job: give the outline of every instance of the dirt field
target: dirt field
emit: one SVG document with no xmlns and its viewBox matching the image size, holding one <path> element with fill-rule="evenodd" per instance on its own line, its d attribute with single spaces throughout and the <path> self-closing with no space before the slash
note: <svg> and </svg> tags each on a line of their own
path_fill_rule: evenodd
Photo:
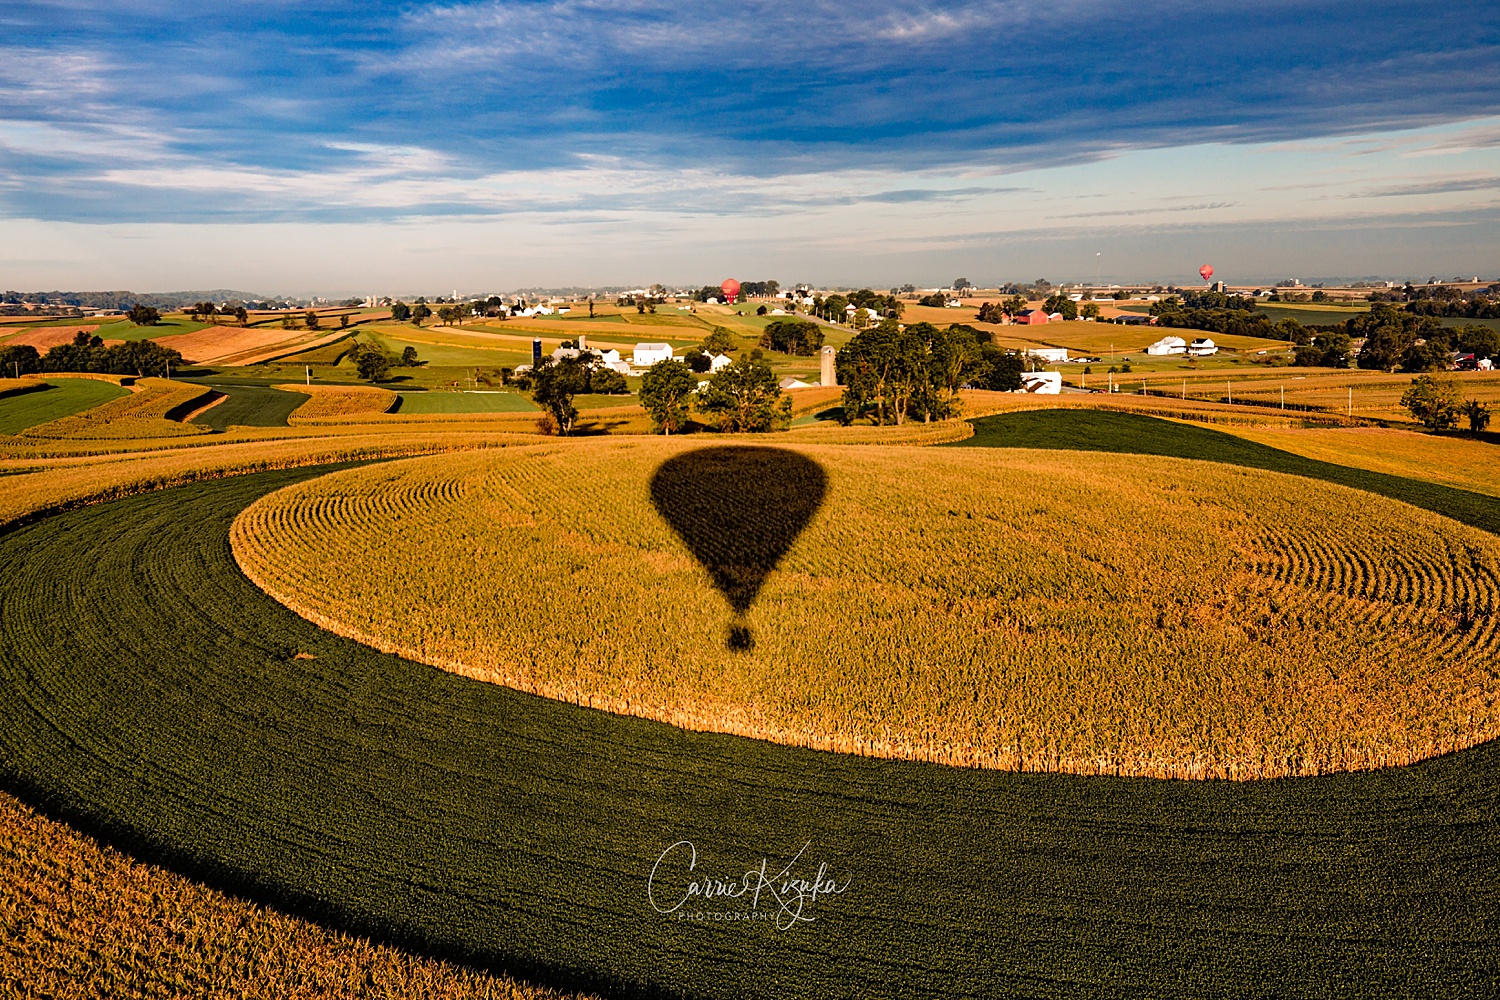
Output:
<svg viewBox="0 0 1500 1000">
<path fill-rule="evenodd" d="M 72 342 L 77 332 L 86 332 L 91 334 L 98 329 L 99 323 L 81 325 L 55 326 L 38 327 L 24 330 L 13 335 L 0 337 L 0 347 L 31 345 L 43 354 L 52 347 Z"/>
</svg>

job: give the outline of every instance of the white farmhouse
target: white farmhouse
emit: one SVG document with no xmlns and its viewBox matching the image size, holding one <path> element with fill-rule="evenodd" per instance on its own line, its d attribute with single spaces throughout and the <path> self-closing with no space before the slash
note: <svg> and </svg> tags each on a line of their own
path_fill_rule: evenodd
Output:
<svg viewBox="0 0 1500 1000">
<path fill-rule="evenodd" d="M 717 373 L 725 367 L 732 363 L 732 359 L 726 354 L 717 354 L 710 357 L 710 373 Z"/>
<path fill-rule="evenodd" d="M 1174 355 L 1187 353 L 1187 344 L 1185 340 L 1176 336 L 1167 336 L 1145 348 L 1148 355 Z"/>
<path fill-rule="evenodd" d="M 1210 338 L 1196 338 L 1188 347 L 1186 353 L 1190 356 L 1199 357 L 1212 355 L 1218 352 L 1218 348 Z"/>
<path fill-rule="evenodd" d="M 634 350 L 634 355 L 631 363 L 633 367 L 640 368 L 649 367 L 659 362 L 673 359 L 674 355 L 673 349 L 669 343 L 636 343 Z"/>
</svg>

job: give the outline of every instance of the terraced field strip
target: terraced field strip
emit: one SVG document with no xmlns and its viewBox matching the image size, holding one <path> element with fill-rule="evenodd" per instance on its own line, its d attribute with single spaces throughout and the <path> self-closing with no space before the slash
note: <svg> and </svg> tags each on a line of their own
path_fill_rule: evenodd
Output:
<svg viewBox="0 0 1500 1000">
<path fill-rule="evenodd" d="M 327 419 L 341 419 L 373 417 L 390 412 L 398 403 L 400 397 L 392 391 L 372 386 L 306 385 L 288 384 L 274 387 L 289 393 L 300 393 L 308 398 L 289 415 L 288 422 L 293 425 L 312 423 Z"/>
<path fill-rule="evenodd" d="M 249 385 L 214 385 L 215 390 L 226 393 L 227 398 L 210 409 L 192 418 L 192 422 L 206 426 L 221 433 L 232 426 L 275 427 L 287 427 L 290 414 L 310 399 L 309 394 L 274 388 Z"/>
<path fill-rule="evenodd" d="M 0 771 L 11 790 L 137 854 L 238 894 L 435 953 L 634 995 L 732 997 L 1487 995 L 1499 985 L 1500 747 L 1491 744 L 1408 768 L 1292 781 L 1197 783 L 986 772 L 822 754 L 592 712 L 418 666 L 329 635 L 279 607 L 236 572 L 225 537 L 234 514 L 259 495 L 310 475 L 304 469 L 199 484 L 65 513 L 0 537 Z M 680 919 L 670 909 L 695 877 L 738 877 L 768 857 L 772 874 L 801 852 L 795 871 L 811 878 L 822 861 L 843 891 L 806 902 L 807 921 L 780 932 L 768 921 Z M 690 902 L 689 912 L 750 913 L 745 900 Z M 696 846 L 697 867 L 670 853 L 653 881 L 652 866 L 681 840 Z"/>
<path fill-rule="evenodd" d="M 0 434 L 19 434 L 30 428 L 74 415 L 128 395 L 127 391 L 118 385 L 103 380 L 50 376 L 44 384 L 48 388 L 0 399 Z"/>
<path fill-rule="evenodd" d="M 143 378 L 134 383 L 137 391 L 98 406 L 30 428 L 23 432 L 26 437 L 60 439 L 73 442 L 97 440 L 122 440 L 190 435 L 208 433 L 208 428 L 182 422 L 182 417 L 211 400 L 213 390 L 193 384 L 155 378 Z"/>
</svg>

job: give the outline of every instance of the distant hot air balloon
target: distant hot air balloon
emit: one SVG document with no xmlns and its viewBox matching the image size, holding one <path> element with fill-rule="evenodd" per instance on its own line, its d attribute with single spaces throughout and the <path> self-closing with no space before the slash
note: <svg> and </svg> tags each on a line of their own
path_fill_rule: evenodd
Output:
<svg viewBox="0 0 1500 1000">
<path fill-rule="evenodd" d="M 1214 268 L 1210 265 L 1205 264 L 1199 269 L 1199 273 L 1203 280 L 1206 282 L 1210 281 L 1214 273 Z"/>
<path fill-rule="evenodd" d="M 723 281 L 720 287 L 724 295 L 724 301 L 728 304 L 733 304 L 737 302 L 741 286 L 737 280 L 730 278 Z"/>
</svg>

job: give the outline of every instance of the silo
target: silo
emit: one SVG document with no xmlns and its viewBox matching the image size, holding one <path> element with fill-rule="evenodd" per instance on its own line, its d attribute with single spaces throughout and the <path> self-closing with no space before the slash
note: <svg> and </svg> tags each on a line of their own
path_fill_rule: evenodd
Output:
<svg viewBox="0 0 1500 1000">
<path fill-rule="evenodd" d="M 820 381 L 823 386 L 833 386 L 837 384 L 835 368 L 836 349 L 830 345 L 825 345 L 820 352 L 820 364 L 821 368 Z"/>
</svg>

